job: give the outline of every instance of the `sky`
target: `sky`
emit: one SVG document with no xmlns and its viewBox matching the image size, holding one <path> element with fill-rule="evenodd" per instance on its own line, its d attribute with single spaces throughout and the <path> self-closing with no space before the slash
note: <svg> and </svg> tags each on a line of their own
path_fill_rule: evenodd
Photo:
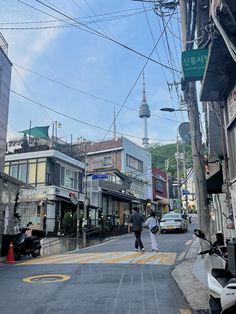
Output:
<svg viewBox="0 0 236 314">
<path fill-rule="evenodd" d="M 162 112 L 159 108 L 168 107 L 180 108 L 181 104 L 181 86 L 168 88 L 168 83 L 181 82 L 181 58 L 180 21 L 178 10 L 165 12 L 163 20 L 158 11 L 154 12 L 154 3 L 126 0 L 41 0 L 1 0 L 0 13 L 0 31 L 8 43 L 8 56 L 13 65 L 12 72 L 9 110 L 8 139 L 20 135 L 19 131 L 32 127 L 49 125 L 49 136 L 56 122 L 60 123 L 61 127 L 57 129 L 57 135 L 62 141 L 71 142 L 81 138 L 93 141 L 110 139 L 114 137 L 114 115 L 115 115 L 117 137 L 124 136 L 141 145 L 143 134 L 143 122 L 139 117 L 138 113 L 142 100 L 143 80 L 142 73 L 145 73 L 146 98 L 152 115 L 148 120 L 148 136 L 152 144 L 166 144 L 176 142 L 177 130 L 181 122 L 188 121 L 186 112 Z"/>
</svg>

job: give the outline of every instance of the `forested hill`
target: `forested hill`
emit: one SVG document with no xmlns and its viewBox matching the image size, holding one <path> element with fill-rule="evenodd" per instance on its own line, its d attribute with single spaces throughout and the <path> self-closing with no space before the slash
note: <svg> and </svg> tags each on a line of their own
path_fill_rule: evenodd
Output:
<svg viewBox="0 0 236 314">
<path fill-rule="evenodd" d="M 154 145 L 150 145 L 149 150 L 152 156 L 152 162 L 153 166 L 164 170 L 165 168 L 165 160 L 169 160 L 169 165 L 168 172 L 172 174 L 171 175 L 176 177 L 177 167 L 176 159 L 175 158 L 175 154 L 177 150 L 177 146 L 175 142 L 175 144 L 160 145 L 156 144 Z M 183 146 L 184 144 L 185 156 L 186 168 L 188 168 L 192 167 L 192 163 L 191 146 L 186 144 L 179 143 L 179 152 L 182 153 L 183 151 Z M 182 177 L 183 167 L 182 162 L 180 162 L 180 174 Z"/>
</svg>

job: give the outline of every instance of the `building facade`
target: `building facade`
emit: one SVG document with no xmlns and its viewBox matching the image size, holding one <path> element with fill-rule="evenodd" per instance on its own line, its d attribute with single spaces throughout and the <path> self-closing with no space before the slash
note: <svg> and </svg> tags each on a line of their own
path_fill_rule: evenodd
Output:
<svg viewBox="0 0 236 314">
<path fill-rule="evenodd" d="M 0 171 L 3 171 L 4 165 L 4 161 L 6 149 L 7 124 L 8 122 L 9 100 L 10 87 L 11 75 L 11 69 L 12 65 L 7 56 L 7 44 L 0 32 Z"/>
<path fill-rule="evenodd" d="M 236 27 L 232 20 L 236 17 L 236 6 L 235 1 L 230 1 L 218 1 L 214 6 L 210 2 L 211 10 L 211 18 L 213 18 L 213 27 L 209 36 L 208 57 L 201 90 L 200 100 L 204 102 L 204 107 L 206 116 L 208 141 L 207 176 L 207 190 L 209 197 L 211 208 L 211 221 L 212 233 L 223 231 L 226 237 L 235 237 L 236 219 L 236 77 L 235 73 L 236 67 L 236 63 L 230 50 L 229 45 L 236 45 Z M 219 24 L 215 22 L 218 20 Z"/>
<path fill-rule="evenodd" d="M 83 204 L 84 200 L 83 187 L 84 167 L 83 163 L 56 150 L 45 150 L 43 151 L 37 151 L 6 155 L 5 162 L 5 173 L 29 185 L 31 188 L 24 188 L 20 189 L 17 211 L 21 216 L 21 223 L 24 227 L 30 220 L 35 226 L 35 228 L 45 229 L 47 233 L 55 234 L 63 230 L 63 219 L 67 211 L 73 216 L 77 212 L 79 206 L 79 214 L 83 214 Z M 79 202 L 78 205 L 74 203 L 71 197 L 72 193 Z"/>
<path fill-rule="evenodd" d="M 153 202 L 155 205 L 155 209 L 163 213 L 167 212 L 169 209 L 169 202 L 168 191 L 169 187 L 168 185 L 167 174 L 165 170 L 162 170 L 155 167 L 153 167 L 152 170 L 152 176 L 153 196 Z"/>
<path fill-rule="evenodd" d="M 96 143 L 88 142 L 77 144 L 79 148 L 86 156 L 88 189 L 87 190 L 87 196 L 90 207 L 94 206 L 94 215 L 97 207 L 101 210 L 105 216 L 109 216 L 112 220 L 112 224 L 126 224 L 129 215 L 133 206 L 138 206 L 141 211 L 146 211 L 146 203 L 148 199 L 152 199 L 152 182 L 151 159 L 151 154 L 144 148 L 122 137 L 123 138 L 114 139 Z M 92 179 L 99 175 L 105 175 L 109 176 L 102 179 Z"/>
</svg>

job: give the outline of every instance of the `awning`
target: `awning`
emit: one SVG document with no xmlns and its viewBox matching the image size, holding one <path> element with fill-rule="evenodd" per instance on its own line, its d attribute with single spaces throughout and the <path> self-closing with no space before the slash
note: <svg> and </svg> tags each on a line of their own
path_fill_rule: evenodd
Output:
<svg viewBox="0 0 236 314">
<path fill-rule="evenodd" d="M 102 193 L 106 195 L 113 196 L 119 198 L 123 200 L 130 201 L 134 201 L 134 200 L 138 201 L 138 199 L 134 197 L 135 196 L 129 194 L 116 191 L 112 190 L 110 190 L 102 188 Z"/>
</svg>

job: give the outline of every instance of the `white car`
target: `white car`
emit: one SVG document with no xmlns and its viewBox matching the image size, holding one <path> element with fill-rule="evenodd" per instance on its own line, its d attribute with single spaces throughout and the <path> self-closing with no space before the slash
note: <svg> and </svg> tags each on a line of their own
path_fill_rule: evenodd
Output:
<svg viewBox="0 0 236 314">
<path fill-rule="evenodd" d="M 172 231 L 177 230 L 183 232 L 187 231 L 188 227 L 188 225 L 187 216 L 184 214 L 173 212 L 171 212 L 166 214 L 161 218 L 160 225 L 161 233 L 168 231 Z"/>
</svg>

